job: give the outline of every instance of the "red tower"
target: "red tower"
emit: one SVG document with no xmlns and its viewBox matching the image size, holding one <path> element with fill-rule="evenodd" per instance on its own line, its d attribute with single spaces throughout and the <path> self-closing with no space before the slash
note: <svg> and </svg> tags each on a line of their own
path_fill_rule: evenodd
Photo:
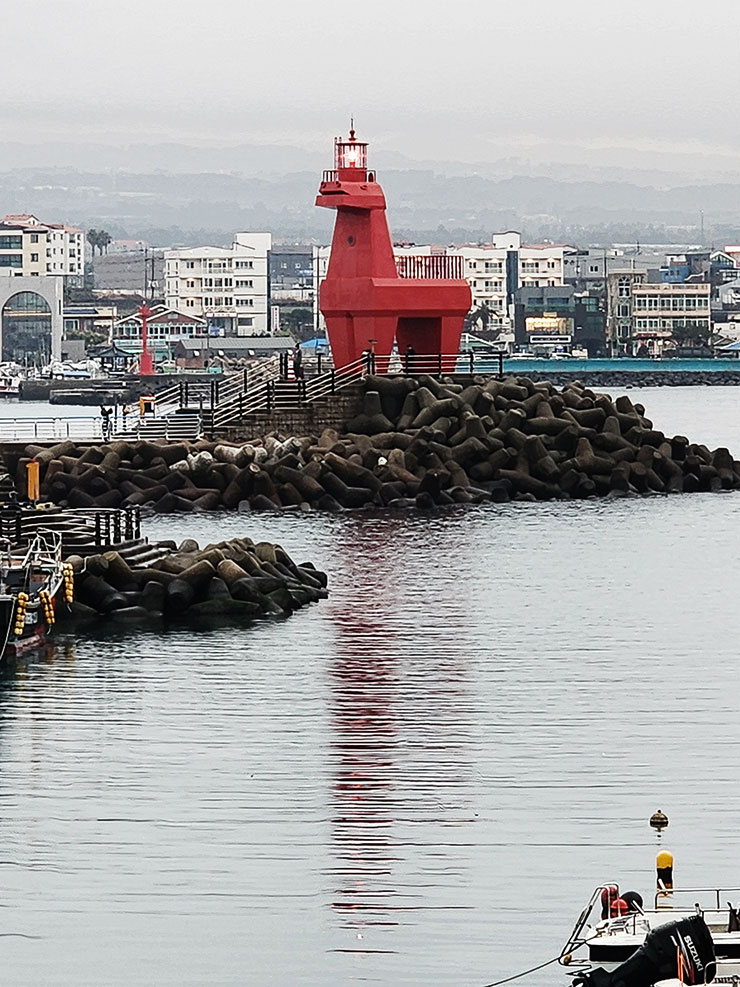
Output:
<svg viewBox="0 0 740 987">
<path fill-rule="evenodd" d="M 148 347 L 148 319 L 152 312 L 145 300 L 138 310 L 141 318 L 141 326 L 142 348 L 139 372 L 140 376 L 151 376 L 154 372 L 152 354 Z"/>
<path fill-rule="evenodd" d="M 326 321 L 335 366 L 339 367 L 358 359 L 365 350 L 373 350 L 381 358 L 390 354 L 395 340 L 402 355 L 411 347 L 416 354 L 457 354 L 464 318 L 471 306 L 471 290 L 462 276 L 462 258 L 443 255 L 408 258 L 405 272 L 414 273 L 415 277 L 401 277 L 396 263 L 385 213 L 386 205 L 383 190 L 367 167 L 367 143 L 357 141 L 352 129 L 348 140 L 335 139 L 335 170 L 324 172 L 315 205 L 337 210 L 327 277 L 321 286 L 319 304 Z"/>
</svg>

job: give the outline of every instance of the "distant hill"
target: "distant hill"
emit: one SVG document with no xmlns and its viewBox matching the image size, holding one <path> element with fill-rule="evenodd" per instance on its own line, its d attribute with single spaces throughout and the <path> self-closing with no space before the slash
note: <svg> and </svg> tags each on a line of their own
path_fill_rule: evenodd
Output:
<svg viewBox="0 0 740 987">
<path fill-rule="evenodd" d="M 49 154 L 48 146 L 0 145 L 0 212 L 34 212 L 44 219 L 105 228 L 115 236 L 142 237 L 161 247 L 175 243 L 224 242 L 238 229 L 270 229 L 277 238 L 329 240 L 333 216 L 313 204 L 325 156 L 292 147 L 197 148 L 163 144 L 114 149 L 101 145 L 55 145 L 58 163 L 67 159 L 71 163 L 40 167 L 31 162 Z M 718 243 L 740 238 L 740 180 L 699 184 L 650 184 L 643 181 L 536 175 L 453 174 L 443 162 L 436 167 L 382 168 L 380 176 L 387 194 L 391 227 L 396 238 L 439 241 L 487 239 L 494 230 L 517 228 L 530 240 L 546 238 L 581 243 L 639 239 L 643 242 L 678 242 L 699 237 L 702 212 L 706 243 Z"/>
</svg>

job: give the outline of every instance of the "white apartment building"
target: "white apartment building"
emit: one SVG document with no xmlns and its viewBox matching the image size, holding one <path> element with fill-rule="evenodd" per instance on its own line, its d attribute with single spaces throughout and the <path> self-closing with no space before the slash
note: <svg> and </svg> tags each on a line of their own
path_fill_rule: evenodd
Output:
<svg viewBox="0 0 740 987">
<path fill-rule="evenodd" d="M 61 224 L 44 223 L 32 214 L 6 216 L 0 220 L 0 274 L 28 277 L 61 276 L 68 285 L 79 286 L 83 284 L 85 268 L 84 234 L 82 230 Z"/>
<path fill-rule="evenodd" d="M 206 320 L 210 332 L 230 336 L 249 336 L 269 333 L 269 294 L 268 255 L 271 248 L 271 233 L 236 233 L 231 248 L 208 246 L 165 251 L 165 302 L 168 307 Z"/>
<path fill-rule="evenodd" d="M 463 274 L 471 286 L 473 311 L 485 304 L 490 313 L 489 327 L 493 328 L 510 327 L 513 323 L 513 294 L 519 287 L 552 287 L 564 284 L 564 257 L 573 247 L 552 244 L 522 245 L 520 233 L 514 231 L 494 234 L 490 244 L 441 246 L 408 244 L 394 244 L 394 251 L 397 261 L 413 256 L 457 256 L 463 258 Z M 314 248 L 314 300 L 317 328 L 324 328 L 318 307 L 318 287 L 325 277 L 330 255 L 330 246 Z"/>
<path fill-rule="evenodd" d="M 633 322 L 633 335 L 635 339 L 673 337 L 677 330 L 688 328 L 708 338 L 711 330 L 710 294 L 712 285 L 705 283 L 691 284 L 679 283 L 633 283 L 631 287 Z"/>
</svg>

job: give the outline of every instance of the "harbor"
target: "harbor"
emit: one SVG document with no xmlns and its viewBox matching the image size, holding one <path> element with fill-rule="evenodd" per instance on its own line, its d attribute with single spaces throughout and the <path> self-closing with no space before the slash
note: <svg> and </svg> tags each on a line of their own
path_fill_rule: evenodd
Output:
<svg viewBox="0 0 740 987">
<path fill-rule="evenodd" d="M 131 978 L 109 950 L 111 940 L 135 944 L 142 968 L 165 971 L 172 948 L 188 963 L 184 983 L 206 982 L 226 950 L 232 961 L 220 981 L 240 984 L 247 963 L 254 981 L 347 982 L 361 974 L 383 983 L 483 984 L 557 954 L 596 882 L 615 875 L 647 896 L 651 886 L 655 839 L 644 821 L 657 805 L 678 804 L 677 779 L 692 795 L 671 812 L 671 841 L 681 885 L 702 886 L 709 876 L 726 879 L 736 809 L 733 694 L 736 675 L 737 494 L 729 493 L 630 501 L 492 505 L 452 508 L 437 515 L 276 513 L 265 528 L 265 515 L 198 515 L 198 540 L 267 536 L 331 574 L 330 597 L 285 621 L 267 622 L 236 639 L 230 627 L 203 631 L 93 628 L 54 637 L 50 648 L 3 677 L 0 731 L 5 757 L 5 837 L 16 865 L 2 871 L 15 908 L 6 925 L 5 962 L 30 982 L 66 984 L 83 943 L 93 978 L 123 987 Z M 638 395 L 666 428 L 740 449 L 734 390 L 719 388 Z M 193 517 L 162 516 L 142 523 L 152 540 L 192 537 Z M 554 966 L 534 976 L 538 985 L 563 985 L 563 972 Z M 712 679 L 697 676 L 697 661 L 711 662 Z M 661 771 L 656 774 L 653 750 L 659 728 Z M 537 913 L 536 943 L 527 919 Z"/>
<path fill-rule="evenodd" d="M 0 987 L 740 987 L 740 868 L 737 864 L 740 523 L 740 138 L 717 71 L 735 63 L 740 4 L 716 4 L 705 18 L 687 3 L 419 3 L 252 3 L 18 3 L 5 12 L 0 147 Z"/>
</svg>

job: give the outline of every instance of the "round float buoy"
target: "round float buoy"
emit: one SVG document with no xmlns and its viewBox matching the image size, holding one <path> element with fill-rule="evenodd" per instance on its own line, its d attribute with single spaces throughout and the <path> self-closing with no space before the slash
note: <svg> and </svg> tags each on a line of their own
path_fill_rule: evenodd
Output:
<svg viewBox="0 0 740 987">
<path fill-rule="evenodd" d="M 649 823 L 651 827 L 655 829 L 659 833 L 669 825 L 669 821 L 667 815 L 659 809 L 651 815 Z"/>
<path fill-rule="evenodd" d="M 629 912 L 629 904 L 624 898 L 620 897 L 612 902 L 610 911 L 611 917 L 617 917 L 625 915 Z"/>
<path fill-rule="evenodd" d="M 622 900 L 626 902 L 630 912 L 638 912 L 642 911 L 643 903 L 643 898 L 638 892 L 632 891 L 628 891 L 621 895 Z"/>
</svg>

